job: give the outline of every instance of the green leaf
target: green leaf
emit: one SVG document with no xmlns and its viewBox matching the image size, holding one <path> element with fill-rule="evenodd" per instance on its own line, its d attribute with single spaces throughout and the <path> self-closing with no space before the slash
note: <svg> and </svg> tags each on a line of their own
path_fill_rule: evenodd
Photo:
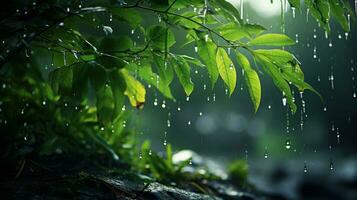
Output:
<svg viewBox="0 0 357 200">
<path fill-rule="evenodd" d="M 109 74 L 110 85 L 112 92 L 113 96 L 114 106 L 112 120 L 114 121 L 119 114 L 121 113 L 123 105 L 124 105 L 124 94 L 126 90 L 126 83 L 123 74 L 118 70 L 117 70 L 110 73 Z"/>
<path fill-rule="evenodd" d="M 266 31 L 267 30 L 263 27 L 257 24 L 245 24 L 244 23 L 243 28 L 251 37 L 255 37 Z"/>
<path fill-rule="evenodd" d="M 219 8 L 218 12 L 222 14 L 224 16 L 231 21 L 237 22 L 241 24 L 243 24 L 239 11 L 230 3 L 225 0 L 218 0 L 214 1 L 210 1 L 213 7 Z"/>
<path fill-rule="evenodd" d="M 174 61 L 174 69 L 178 78 L 180 82 L 183 87 L 186 94 L 188 96 L 192 93 L 194 86 L 193 82 L 191 81 L 190 72 L 190 67 L 186 60 L 183 58 L 179 56 L 178 56 L 170 58 Z"/>
<path fill-rule="evenodd" d="M 64 67 L 57 68 L 49 74 L 49 80 L 51 81 L 51 85 L 53 90 L 55 94 L 59 93 L 62 94 L 66 94 L 70 93 L 72 87 L 73 73 L 71 66 L 62 66 Z"/>
<path fill-rule="evenodd" d="M 270 50 L 262 49 L 258 49 L 253 51 L 255 52 L 253 53 L 262 55 L 266 57 L 276 64 L 276 65 L 281 66 L 285 65 L 286 63 L 293 62 L 298 62 L 294 55 L 286 51 L 278 49 L 268 49 Z"/>
<path fill-rule="evenodd" d="M 111 10 L 111 14 L 112 12 L 114 18 L 118 19 L 120 21 L 124 21 L 134 28 L 135 28 L 141 23 L 142 19 L 141 15 L 140 14 L 137 10 L 133 9 L 123 8 L 112 8 Z"/>
<path fill-rule="evenodd" d="M 294 45 L 295 43 L 292 39 L 287 36 L 283 34 L 265 34 L 257 37 L 248 42 L 249 45 L 256 46 L 281 46 Z"/>
<path fill-rule="evenodd" d="M 130 64 L 130 66 L 138 70 L 139 76 L 143 79 L 148 83 L 155 87 L 166 97 L 170 99 L 174 99 L 173 95 L 172 95 L 170 87 L 164 83 L 159 75 L 153 72 L 152 71 L 150 63 L 146 61 L 142 61 L 140 67 L 133 63 Z"/>
<path fill-rule="evenodd" d="M 218 71 L 221 77 L 225 83 L 228 87 L 230 95 L 232 95 L 236 85 L 236 71 L 232 61 L 231 60 L 224 49 L 222 48 L 218 48 L 216 55 L 216 64 L 217 62 Z"/>
<path fill-rule="evenodd" d="M 153 54 L 153 57 L 156 64 L 161 81 L 163 81 L 164 84 L 168 86 L 170 85 L 174 77 L 174 75 L 172 67 L 168 62 L 167 59 L 165 62 L 164 58 L 157 56 L 159 55 Z"/>
<path fill-rule="evenodd" d="M 88 66 L 84 64 L 81 64 L 73 66 L 73 75 L 72 92 L 76 100 L 81 100 L 85 98 L 88 92 L 88 83 L 89 79 L 88 70 Z"/>
<path fill-rule="evenodd" d="M 95 55 L 91 54 L 87 55 L 81 55 L 80 58 L 81 59 L 84 61 L 86 61 L 86 62 L 95 60 L 96 56 L 95 58 Z"/>
<path fill-rule="evenodd" d="M 328 1 L 324 0 L 305 0 L 305 4 L 308 9 L 309 9 L 311 14 L 317 21 L 320 25 L 322 25 L 327 32 L 330 32 L 329 20 L 330 18 L 330 9 Z"/>
<path fill-rule="evenodd" d="M 334 17 L 339 23 L 346 32 L 350 31 L 350 26 L 345 14 L 345 10 L 342 2 L 338 0 L 329 0 L 331 12 Z"/>
<path fill-rule="evenodd" d="M 252 68 L 248 59 L 242 54 L 237 51 L 236 50 L 237 60 L 238 62 L 243 69 L 244 71 L 245 77 L 245 81 L 248 88 L 251 100 L 254 106 L 254 109 L 256 113 L 258 109 L 261 101 L 261 86 L 259 77 L 256 71 Z"/>
<path fill-rule="evenodd" d="M 205 42 L 204 40 L 200 40 L 197 42 L 198 54 L 205 64 L 206 64 L 209 75 L 211 81 L 212 89 L 213 89 L 215 84 L 217 81 L 219 74 L 215 57 L 216 57 L 217 46 L 213 42 L 209 41 Z"/>
<path fill-rule="evenodd" d="M 299 10 L 300 10 L 301 5 L 300 4 L 300 0 L 288 0 L 291 6 Z"/>
<path fill-rule="evenodd" d="M 106 126 L 111 122 L 112 122 L 113 113 L 112 112 L 114 108 L 114 100 L 111 88 L 110 89 L 109 85 L 105 85 L 105 86 L 96 91 L 96 100 L 97 114 L 98 120 L 101 124 Z"/>
<path fill-rule="evenodd" d="M 250 38 L 250 35 L 246 32 L 244 28 L 237 24 L 232 22 L 228 23 L 218 27 L 216 30 L 226 39 L 233 41 L 238 41 L 243 38 Z"/>
<path fill-rule="evenodd" d="M 145 103 L 145 99 L 146 91 L 144 86 L 136 79 L 132 76 L 130 74 L 126 69 L 122 69 L 121 71 L 124 77 L 126 84 L 127 87 L 126 88 L 125 95 L 127 95 L 129 99 L 131 105 L 138 108 L 142 108 L 144 103 Z"/>
<path fill-rule="evenodd" d="M 275 85 L 279 90 L 283 92 L 287 99 L 289 105 L 293 113 L 295 113 L 297 108 L 294 102 L 293 103 L 293 98 L 289 84 L 288 84 L 279 70 L 268 58 L 262 55 L 258 54 L 254 54 L 254 56 L 260 64 L 265 72 L 272 78 Z"/>
<path fill-rule="evenodd" d="M 153 26 L 149 27 L 147 32 L 148 40 L 153 48 L 155 48 L 161 50 L 165 50 L 167 44 L 167 48 L 168 48 L 174 45 L 176 41 L 173 33 L 171 30 L 166 28 L 162 26 L 156 25 L 158 26 Z"/>
<path fill-rule="evenodd" d="M 96 91 L 97 91 L 103 88 L 107 80 L 107 76 L 106 72 L 102 66 L 96 64 L 92 64 L 88 66 L 89 68 L 89 75 L 90 81 Z"/>
<path fill-rule="evenodd" d="M 127 36 L 121 36 L 117 37 L 111 36 L 107 36 L 102 40 L 100 44 L 99 49 L 102 52 L 109 52 L 107 53 L 115 52 L 119 52 L 128 50 L 132 48 L 133 46 L 133 42 L 131 38 Z"/>
<path fill-rule="evenodd" d="M 96 61 L 99 65 L 100 64 L 107 69 L 111 69 L 116 68 L 120 69 L 125 67 L 127 64 L 128 63 L 124 60 L 116 56 L 108 54 L 103 54 L 96 57 Z"/>
</svg>

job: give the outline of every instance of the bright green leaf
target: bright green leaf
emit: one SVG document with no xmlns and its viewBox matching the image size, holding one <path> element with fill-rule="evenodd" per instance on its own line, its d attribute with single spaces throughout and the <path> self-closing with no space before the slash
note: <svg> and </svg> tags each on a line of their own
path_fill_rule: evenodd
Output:
<svg viewBox="0 0 357 200">
<path fill-rule="evenodd" d="M 218 69 L 218 71 L 221 77 L 225 83 L 228 87 L 229 91 L 229 94 L 232 95 L 236 85 L 236 71 L 232 61 L 231 60 L 224 49 L 222 48 L 218 48 L 216 55 L 216 62 Z"/>
</svg>

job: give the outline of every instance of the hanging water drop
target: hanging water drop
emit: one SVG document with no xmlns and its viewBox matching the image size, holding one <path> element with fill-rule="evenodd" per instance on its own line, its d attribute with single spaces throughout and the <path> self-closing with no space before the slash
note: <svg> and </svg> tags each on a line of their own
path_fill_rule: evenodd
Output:
<svg viewBox="0 0 357 200">
<path fill-rule="evenodd" d="M 186 98 L 187 103 L 190 99 L 190 97 L 188 95 Z"/>
<path fill-rule="evenodd" d="M 284 107 L 287 105 L 287 98 L 285 97 L 282 98 L 282 103 Z"/>
<path fill-rule="evenodd" d="M 295 18 L 295 7 L 290 8 L 292 9 L 292 14 L 294 20 Z"/>
<path fill-rule="evenodd" d="M 268 154 L 267 147 L 265 147 L 264 156 L 265 160 L 266 159 L 268 158 Z"/>
</svg>

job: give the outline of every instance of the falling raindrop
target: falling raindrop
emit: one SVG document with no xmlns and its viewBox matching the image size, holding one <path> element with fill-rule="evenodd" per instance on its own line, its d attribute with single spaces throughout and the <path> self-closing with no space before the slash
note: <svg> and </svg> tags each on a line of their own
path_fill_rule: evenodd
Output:
<svg viewBox="0 0 357 200">
<path fill-rule="evenodd" d="M 42 103 L 43 106 L 47 105 L 46 104 L 46 100 L 43 100 Z"/>
<path fill-rule="evenodd" d="M 268 105 L 268 109 L 270 110 L 271 109 L 271 105 Z"/>
<path fill-rule="evenodd" d="M 306 161 L 304 161 L 304 170 L 303 168 L 304 173 L 307 173 L 308 171 Z"/>
<path fill-rule="evenodd" d="M 331 89 L 334 89 L 334 77 L 333 70 L 333 66 L 331 66 L 331 76 L 330 74 L 329 79 L 331 83 Z"/>
<path fill-rule="evenodd" d="M 158 101 L 156 97 L 154 100 L 154 106 L 157 106 L 158 104 L 158 102 L 156 101 Z"/>
<path fill-rule="evenodd" d="M 317 57 L 317 53 L 316 55 L 317 51 L 316 46 L 314 46 L 313 53 L 313 58 L 316 59 Z"/>
<path fill-rule="evenodd" d="M 333 45 L 331 39 L 329 42 L 329 47 L 332 47 Z"/>
<path fill-rule="evenodd" d="M 334 169 L 334 164 L 332 160 L 330 162 L 330 170 L 333 171 Z"/>
<path fill-rule="evenodd" d="M 348 40 L 349 33 L 347 32 L 345 32 L 345 39 Z"/>
<path fill-rule="evenodd" d="M 289 138 L 286 140 L 285 147 L 288 151 L 291 147 L 291 143 Z"/>
<path fill-rule="evenodd" d="M 297 43 L 299 43 L 299 35 L 297 33 L 295 36 L 296 40 L 294 41 Z"/>
<path fill-rule="evenodd" d="M 231 48 L 229 46 L 227 49 L 228 54 L 229 56 L 231 52 Z"/>
<path fill-rule="evenodd" d="M 188 95 L 186 98 L 187 103 L 190 99 L 190 97 Z"/>
<path fill-rule="evenodd" d="M 190 165 L 194 164 L 192 163 L 192 159 L 189 160 L 189 165 Z"/>
<path fill-rule="evenodd" d="M 194 48 L 194 52 L 197 53 L 198 52 L 198 48 L 195 44 Z"/>
<path fill-rule="evenodd" d="M 308 23 L 309 19 L 309 13 L 310 11 L 308 7 L 307 9 L 306 16 L 306 20 Z"/>
<path fill-rule="evenodd" d="M 325 106 L 323 109 L 324 113 L 325 112 L 327 111 L 327 107 Z"/>
<path fill-rule="evenodd" d="M 179 111 L 181 111 L 181 108 L 179 107 L 176 109 Z"/>
<path fill-rule="evenodd" d="M 164 140 L 163 145 L 166 146 L 167 144 L 167 139 L 166 141 L 167 136 L 167 132 L 165 130 L 164 135 Z"/>
<path fill-rule="evenodd" d="M 199 112 L 199 116 L 202 116 L 204 114 L 201 112 Z"/>
<path fill-rule="evenodd" d="M 342 35 L 340 34 L 338 34 L 338 39 L 342 39 Z"/>
<path fill-rule="evenodd" d="M 188 121 L 187 125 L 188 123 L 189 127 L 191 125 L 191 121 Z"/>
<path fill-rule="evenodd" d="M 295 14 L 295 7 L 292 7 L 292 13 L 294 20 L 295 18 L 296 15 Z"/>
<path fill-rule="evenodd" d="M 340 144 L 340 137 L 339 128 L 337 128 L 336 131 L 337 143 Z"/>
<path fill-rule="evenodd" d="M 268 154 L 267 147 L 265 147 L 264 158 L 267 159 L 268 158 Z"/>
<path fill-rule="evenodd" d="M 205 36 L 205 42 L 208 42 L 209 35 L 207 33 Z"/>
<path fill-rule="evenodd" d="M 164 103 L 166 103 L 164 99 L 161 106 L 162 108 L 166 108 L 166 104 Z"/>
<path fill-rule="evenodd" d="M 240 17 L 243 21 L 243 17 L 244 15 L 243 16 L 244 9 L 244 0 L 240 0 Z"/>
<path fill-rule="evenodd" d="M 125 111 L 126 110 L 126 106 L 124 105 L 123 104 L 122 111 Z"/>
</svg>

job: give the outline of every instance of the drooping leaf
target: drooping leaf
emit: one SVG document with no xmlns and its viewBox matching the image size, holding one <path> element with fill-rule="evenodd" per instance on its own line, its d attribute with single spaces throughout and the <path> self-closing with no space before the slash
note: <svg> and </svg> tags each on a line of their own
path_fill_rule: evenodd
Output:
<svg viewBox="0 0 357 200">
<path fill-rule="evenodd" d="M 206 64 L 209 75 L 211 82 L 212 88 L 213 88 L 218 78 L 219 74 L 216 61 L 216 55 L 217 47 L 214 42 L 209 41 L 205 42 L 204 40 L 199 40 L 197 43 L 198 53 L 200 57 L 203 61 Z"/>
<path fill-rule="evenodd" d="M 153 54 L 153 56 L 161 81 L 163 81 L 164 84 L 168 86 L 170 85 L 174 77 L 174 75 L 172 67 L 167 60 L 165 62 L 165 58 L 159 56 L 155 54 Z"/>
<path fill-rule="evenodd" d="M 64 66 L 56 69 L 50 73 L 49 78 L 50 79 L 52 88 L 55 94 L 57 93 L 64 94 L 68 94 L 71 90 L 72 86 L 73 74 L 72 67 L 70 66 Z"/>
<path fill-rule="evenodd" d="M 216 61 L 218 69 L 218 71 L 221 77 L 227 86 L 229 90 L 229 94 L 232 95 L 236 85 L 236 71 L 232 61 L 231 60 L 224 49 L 222 48 L 218 48 L 216 55 Z"/>
<path fill-rule="evenodd" d="M 115 120 L 117 116 L 121 113 L 122 108 L 124 104 L 124 94 L 126 90 L 126 83 L 123 74 L 118 70 L 117 70 L 110 73 L 109 74 L 110 85 L 113 97 L 114 105 L 112 120 Z"/>
<path fill-rule="evenodd" d="M 171 59 L 174 63 L 173 63 L 174 65 L 173 66 L 177 76 L 180 82 L 183 87 L 186 94 L 188 96 L 192 93 L 194 86 L 190 76 L 190 67 L 186 60 L 183 58 L 179 56 L 176 56 Z"/>
<path fill-rule="evenodd" d="M 170 99 L 174 99 L 173 95 L 172 95 L 170 87 L 164 83 L 164 82 L 159 75 L 153 72 L 152 73 L 151 65 L 150 63 L 146 61 L 142 61 L 140 67 L 139 67 L 135 64 L 132 63 L 129 65 L 138 70 L 139 76 L 146 81 L 146 82 L 155 87 L 166 97 Z M 170 65 L 172 65 L 171 62 Z M 170 58 L 169 61 L 170 63 Z"/>
<path fill-rule="evenodd" d="M 124 77 L 126 84 L 127 87 L 126 88 L 125 95 L 127 95 L 130 102 L 132 106 L 139 108 L 142 108 L 145 102 L 145 98 L 146 92 L 145 87 L 136 79 L 132 76 L 130 74 L 126 69 L 122 69 L 121 71 Z"/>
<path fill-rule="evenodd" d="M 327 32 L 330 32 L 330 27 L 329 23 L 330 17 L 330 7 L 328 1 L 324 0 L 305 0 L 305 4 L 306 6 L 309 10 L 311 14 L 317 21 L 321 25 L 322 25 Z"/>
<path fill-rule="evenodd" d="M 294 45 L 295 43 L 295 41 L 283 34 L 265 34 L 257 37 L 248 42 L 249 45 L 258 46 L 281 46 Z"/>
<path fill-rule="evenodd" d="M 287 101 L 293 113 L 295 113 L 297 108 L 293 100 L 293 98 L 289 84 L 288 84 L 279 70 L 268 58 L 262 55 L 256 54 L 254 54 L 255 59 L 259 62 L 264 71 L 272 78 L 275 85 L 279 90 L 283 92 L 287 99 Z"/>
<path fill-rule="evenodd" d="M 260 104 L 261 98 L 261 86 L 259 77 L 256 71 L 252 68 L 248 59 L 242 54 L 237 51 L 236 53 L 237 57 L 237 60 L 241 67 L 243 68 L 245 76 L 245 81 L 248 88 L 249 93 L 251 98 L 252 104 L 253 102 L 255 112 L 257 112 L 258 109 Z"/>
<path fill-rule="evenodd" d="M 350 31 L 350 26 L 346 16 L 344 7 L 342 2 L 338 0 L 329 0 L 331 13 L 338 22 L 346 32 Z"/>
</svg>

